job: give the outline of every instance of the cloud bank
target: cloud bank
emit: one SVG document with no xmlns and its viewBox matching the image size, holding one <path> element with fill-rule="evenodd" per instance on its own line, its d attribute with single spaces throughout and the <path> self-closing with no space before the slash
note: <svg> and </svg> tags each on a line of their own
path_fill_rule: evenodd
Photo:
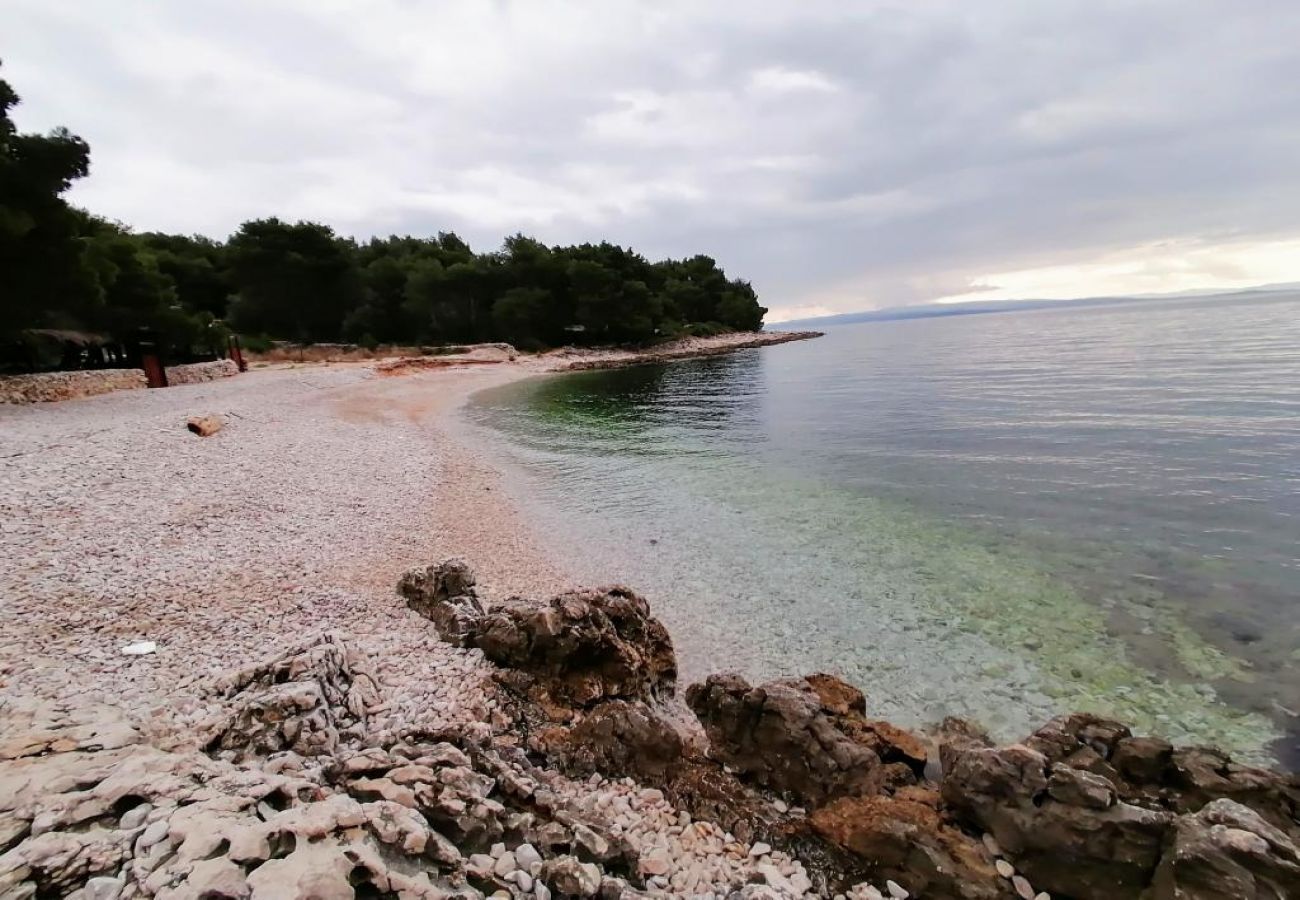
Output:
<svg viewBox="0 0 1300 900">
<path fill-rule="evenodd" d="M 18 124 L 31 131 L 65 124 L 92 143 L 92 175 L 73 190 L 73 201 L 139 228 L 225 235 L 246 218 L 266 215 L 323 220 L 355 236 L 455 229 L 481 250 L 519 229 L 550 243 L 611 239 L 655 257 L 706 252 L 753 282 L 775 317 L 971 297 L 1116 293 L 1300 279 L 1300 221 L 1300 6 L 1292 2 L 1122 2 L 632 3 L 188 0 L 184 3 L 9 0 L 0 48 L 4 75 L 24 97 Z"/>
</svg>

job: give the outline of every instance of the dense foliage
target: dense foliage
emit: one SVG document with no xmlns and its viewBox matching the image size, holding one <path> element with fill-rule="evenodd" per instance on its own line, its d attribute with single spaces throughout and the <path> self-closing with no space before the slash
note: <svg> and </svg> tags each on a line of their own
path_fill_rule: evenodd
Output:
<svg viewBox="0 0 1300 900">
<path fill-rule="evenodd" d="M 454 233 L 427 238 L 393 236 L 359 243 L 322 224 L 265 219 L 246 222 L 225 243 L 198 236 L 138 233 L 71 207 L 61 195 L 89 170 L 89 145 L 64 129 L 46 135 L 18 134 L 9 114 L 19 97 L 0 79 L 0 339 L 9 344 L 30 328 L 87 329 L 127 343 L 142 327 L 155 330 L 172 349 L 210 342 L 229 327 L 245 334 L 292 340 L 414 344 L 503 340 L 530 349 L 573 343 L 598 344 L 644 342 L 691 332 L 760 329 L 764 312 L 750 283 L 730 279 L 707 255 L 652 263 L 633 251 L 607 243 L 552 248 L 523 235 L 510 236 L 498 252 L 476 253 Z"/>
</svg>

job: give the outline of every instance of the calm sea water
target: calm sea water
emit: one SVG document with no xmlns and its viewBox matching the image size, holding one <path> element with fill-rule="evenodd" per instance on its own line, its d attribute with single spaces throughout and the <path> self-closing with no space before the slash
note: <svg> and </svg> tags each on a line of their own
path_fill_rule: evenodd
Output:
<svg viewBox="0 0 1300 900">
<path fill-rule="evenodd" d="M 1081 708 L 1110 713 L 1180 741 L 1213 741 L 1254 759 L 1296 764 L 1300 676 L 1300 293 L 909 320 L 834 327 L 821 339 L 671 365 L 547 377 L 480 394 L 469 411 L 472 427 L 507 465 L 511 489 L 542 525 L 546 538 L 592 582 L 624 581 L 642 591 L 672 631 L 687 678 L 732 668 L 757 679 L 819 670 L 837 672 L 864 688 L 876 713 L 918 726 L 951 714 L 977 718 L 1005 738 L 1019 737 L 1053 713 Z"/>
</svg>

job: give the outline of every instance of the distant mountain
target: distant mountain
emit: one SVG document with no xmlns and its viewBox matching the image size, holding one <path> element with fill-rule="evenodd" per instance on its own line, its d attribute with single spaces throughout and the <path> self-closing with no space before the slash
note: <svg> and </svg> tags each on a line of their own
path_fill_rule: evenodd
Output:
<svg viewBox="0 0 1300 900">
<path fill-rule="evenodd" d="M 945 317 L 1022 311 L 1045 308 L 1071 308 L 1210 298 L 1217 296 L 1225 298 L 1241 297 L 1264 293 L 1284 293 L 1300 291 L 1300 282 L 1292 283 L 1272 284 L 1232 291 L 1188 291 L 1173 293 L 1066 299 L 1034 299 L 937 304 L 906 306 L 776 322 L 770 323 L 771 327 L 787 328 L 812 326 L 817 327 L 851 324 L 863 322 Z"/>
</svg>

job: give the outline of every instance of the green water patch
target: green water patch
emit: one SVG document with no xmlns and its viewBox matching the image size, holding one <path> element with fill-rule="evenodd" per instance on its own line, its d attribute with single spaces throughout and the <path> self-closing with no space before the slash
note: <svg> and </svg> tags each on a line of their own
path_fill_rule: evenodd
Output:
<svg viewBox="0 0 1300 900">
<path fill-rule="evenodd" d="M 1159 677 L 1137 659 L 1123 637 L 1112 633 L 1106 608 L 1086 599 L 1072 583 L 1058 575 L 1062 565 L 966 523 L 955 525 L 891 501 L 845 494 L 842 490 L 793 477 L 778 482 L 757 472 L 728 490 L 730 502 L 761 509 L 768 526 L 786 529 L 799 546 L 833 546 L 830 556 L 861 573 L 872 573 L 861 587 L 890 583 L 922 611 L 938 617 L 959 616 L 958 629 L 978 634 L 1018 658 L 1032 662 L 1042 678 L 1038 688 L 1058 701 L 1060 709 L 1093 712 L 1122 719 L 1140 732 L 1215 744 L 1243 758 L 1268 761 L 1266 747 L 1280 735 L 1269 718 L 1221 703 L 1211 682 L 1221 679 L 1248 680 L 1252 677 L 1248 664 L 1205 641 L 1181 620 L 1175 604 L 1118 601 L 1142 611 L 1141 619 L 1193 681 L 1179 681 Z"/>
</svg>

